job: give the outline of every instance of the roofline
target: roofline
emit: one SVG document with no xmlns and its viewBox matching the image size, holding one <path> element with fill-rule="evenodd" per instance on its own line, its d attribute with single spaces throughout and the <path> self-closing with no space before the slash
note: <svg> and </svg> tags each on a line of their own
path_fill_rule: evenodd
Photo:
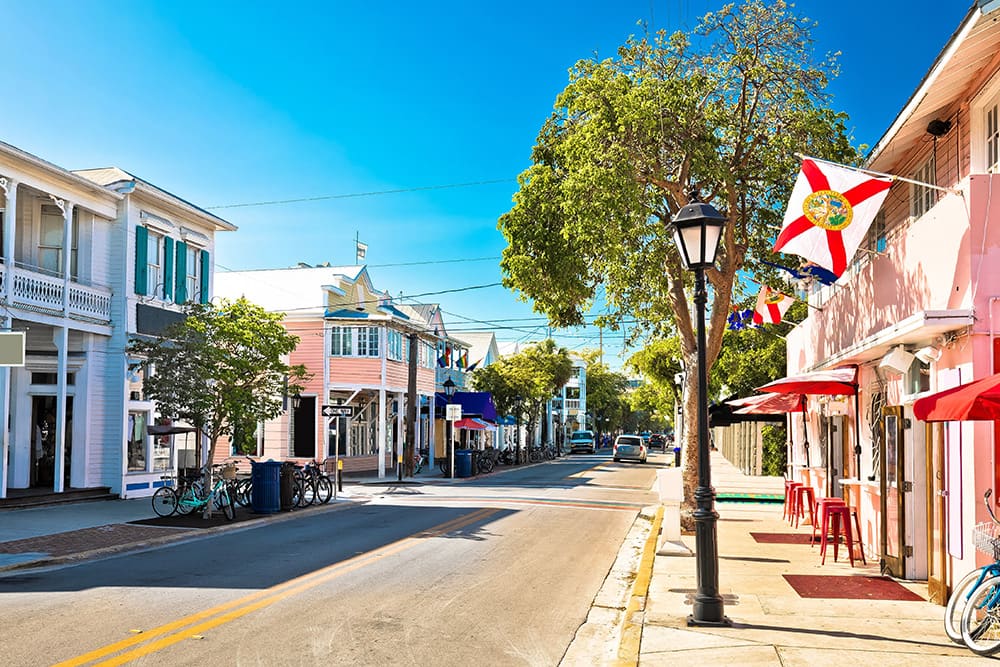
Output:
<svg viewBox="0 0 1000 667">
<path fill-rule="evenodd" d="M 892 123 L 865 158 L 864 164 L 869 165 L 874 162 L 892 141 L 906 122 L 910 119 L 945 66 L 950 60 L 965 38 L 977 22 L 978 16 L 993 10 L 990 5 L 977 1 L 971 6 L 959 27 L 952 35 L 931 66 Z"/>
<path fill-rule="evenodd" d="M 72 171 L 45 160 L 0 140 L 0 150 L 11 157 L 25 161 L 39 168 L 50 171 L 55 171 L 73 183 L 82 186 L 91 191 L 108 197 L 117 202 L 125 199 L 123 195 L 76 174 Z"/>
<path fill-rule="evenodd" d="M 181 198 L 167 192 L 137 177 L 133 177 L 136 185 L 136 190 L 167 205 L 178 207 L 196 215 L 215 227 L 217 231 L 236 231 L 239 227 Z"/>
</svg>

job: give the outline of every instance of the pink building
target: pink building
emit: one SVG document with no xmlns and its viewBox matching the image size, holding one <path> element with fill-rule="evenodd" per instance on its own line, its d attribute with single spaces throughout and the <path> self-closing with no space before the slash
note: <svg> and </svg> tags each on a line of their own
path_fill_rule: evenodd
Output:
<svg viewBox="0 0 1000 667">
<path fill-rule="evenodd" d="M 340 458 L 345 472 L 377 472 L 380 477 L 394 469 L 404 441 L 411 339 L 415 339 L 417 404 L 416 444 L 423 449 L 435 440 L 434 400 L 439 353 L 443 329 L 438 308 L 431 306 L 412 306 L 393 302 L 387 293 L 375 291 L 365 266 L 294 268 L 217 273 L 216 294 L 230 298 L 244 297 L 270 311 L 285 313 L 285 327 L 301 339 L 289 363 L 305 365 L 311 376 L 298 396 L 290 397 L 284 415 L 263 425 L 258 434 L 258 455 L 276 460 Z M 323 416 L 323 406 L 347 408 L 351 416 L 331 418 Z"/>
<path fill-rule="evenodd" d="M 997 485 L 997 442 L 995 424 L 980 422 L 926 424 L 913 418 L 912 405 L 919 397 L 1000 371 L 1000 90 L 1000 11 L 995 3 L 976 3 L 870 155 L 866 168 L 940 186 L 942 190 L 897 180 L 848 271 L 833 286 L 810 288 L 810 316 L 788 336 L 788 374 L 793 375 L 845 367 L 856 368 L 857 406 L 854 397 L 809 397 L 806 431 L 810 445 L 806 450 L 801 413 L 791 416 L 791 474 L 815 487 L 818 496 L 842 495 L 859 508 L 866 554 L 894 576 L 928 580 L 932 599 L 944 604 L 949 586 L 976 565 L 977 555 L 970 538 L 973 524 L 986 519 L 982 492 Z"/>
</svg>

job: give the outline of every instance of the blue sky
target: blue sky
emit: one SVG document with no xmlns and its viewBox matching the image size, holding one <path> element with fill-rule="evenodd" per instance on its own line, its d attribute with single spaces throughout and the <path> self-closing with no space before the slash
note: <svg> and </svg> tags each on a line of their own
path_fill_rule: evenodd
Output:
<svg viewBox="0 0 1000 667">
<path fill-rule="evenodd" d="M 528 166 L 533 141 L 576 59 L 611 54 L 642 21 L 669 30 L 692 27 L 696 17 L 722 4 L 711 0 L 647 0 L 479 3 L 323 2 L 133 2 L 40 0 L 5 4 L 1 61 L 0 139 L 69 169 L 116 165 L 203 207 L 400 190 L 408 192 L 271 205 L 211 209 L 241 229 L 217 238 L 218 270 L 295 266 L 299 262 L 353 264 L 355 233 L 368 245 L 368 263 L 376 286 L 398 296 L 500 282 L 497 258 L 505 245 L 495 220 L 510 207 L 518 173 Z M 841 76 L 833 83 L 834 107 L 849 113 L 856 142 L 873 145 L 898 113 L 968 11 L 971 0 L 878 2 L 799 0 L 798 12 L 820 23 L 814 32 L 818 52 L 841 51 Z M 536 338 L 546 333 L 542 319 L 500 287 L 422 297 L 442 304 L 453 329 L 465 318 L 497 322 L 500 340 Z M 569 348 L 598 347 L 596 329 L 557 331 L 559 341 Z M 621 333 L 604 335 L 605 360 L 617 367 Z M 496 180 L 467 188 L 416 189 Z"/>
</svg>

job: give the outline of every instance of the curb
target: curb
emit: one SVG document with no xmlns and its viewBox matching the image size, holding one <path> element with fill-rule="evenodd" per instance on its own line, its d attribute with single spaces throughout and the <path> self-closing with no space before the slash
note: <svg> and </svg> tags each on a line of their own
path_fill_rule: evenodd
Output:
<svg viewBox="0 0 1000 667">
<path fill-rule="evenodd" d="M 370 501 L 366 497 L 355 500 L 345 500 L 336 504 L 316 507 L 301 508 L 297 511 L 271 515 L 254 521 L 220 525 L 209 528 L 198 528 L 141 541 L 96 548 L 60 556 L 48 556 L 6 565 L 0 564 L 0 576 L 8 572 L 75 563 L 128 552 L 150 549 L 168 544 L 181 544 L 195 541 L 221 533 L 250 530 L 272 524 L 296 519 L 311 514 L 318 514 L 346 510 L 357 504 L 364 504 Z"/>
<path fill-rule="evenodd" d="M 621 637 L 618 650 L 618 665 L 638 665 L 640 652 L 643 626 L 643 614 L 651 580 L 658 539 L 664 511 L 662 506 L 657 508 L 643 550 L 630 597 L 624 614 Z"/>
</svg>

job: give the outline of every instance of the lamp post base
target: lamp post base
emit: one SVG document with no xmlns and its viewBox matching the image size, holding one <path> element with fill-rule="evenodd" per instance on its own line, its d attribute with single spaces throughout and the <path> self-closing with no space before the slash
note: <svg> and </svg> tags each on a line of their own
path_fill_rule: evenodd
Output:
<svg viewBox="0 0 1000 667">
<path fill-rule="evenodd" d="M 733 625 L 731 620 L 724 615 L 717 621 L 702 620 L 696 619 L 693 614 L 687 617 L 687 626 L 692 627 L 730 627 Z"/>
</svg>

